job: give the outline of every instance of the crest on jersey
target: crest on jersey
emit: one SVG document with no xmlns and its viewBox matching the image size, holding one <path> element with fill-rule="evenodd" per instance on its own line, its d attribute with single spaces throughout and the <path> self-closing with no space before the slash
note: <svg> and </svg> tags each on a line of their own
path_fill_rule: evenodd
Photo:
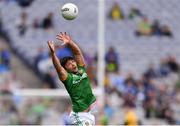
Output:
<svg viewBox="0 0 180 126">
<path fill-rule="evenodd" d="M 83 72 L 82 68 L 81 70 L 80 68 L 79 73 L 82 74 Z"/>
</svg>

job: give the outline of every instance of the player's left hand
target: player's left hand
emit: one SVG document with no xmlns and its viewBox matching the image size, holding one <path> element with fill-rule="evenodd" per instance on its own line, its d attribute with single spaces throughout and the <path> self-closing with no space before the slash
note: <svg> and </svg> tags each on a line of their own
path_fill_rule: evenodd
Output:
<svg viewBox="0 0 180 126">
<path fill-rule="evenodd" d="M 53 41 L 49 41 L 47 42 L 49 47 L 49 48 L 51 52 L 51 53 L 55 53 L 55 47 Z"/>
<path fill-rule="evenodd" d="M 70 36 L 69 35 L 68 36 L 66 32 L 62 33 L 61 31 L 60 34 L 58 34 L 56 38 L 61 41 L 64 42 L 62 45 L 66 45 L 67 44 L 72 43 L 72 40 Z"/>
</svg>

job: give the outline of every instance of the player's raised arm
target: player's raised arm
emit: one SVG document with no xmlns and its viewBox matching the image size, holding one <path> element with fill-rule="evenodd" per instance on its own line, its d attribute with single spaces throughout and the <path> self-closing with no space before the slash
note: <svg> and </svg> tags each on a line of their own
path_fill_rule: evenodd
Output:
<svg viewBox="0 0 180 126">
<path fill-rule="evenodd" d="M 70 36 L 66 34 L 66 31 L 65 33 L 61 33 L 57 35 L 57 39 L 64 42 L 63 44 L 67 44 L 71 49 L 74 55 L 74 57 L 76 61 L 79 66 L 85 66 L 85 62 L 81 51 L 79 47 L 77 45 L 71 38 Z"/>
<path fill-rule="evenodd" d="M 59 60 L 57 56 L 56 57 L 55 49 L 53 41 L 48 41 L 48 45 L 50 50 L 53 63 L 56 70 L 61 81 L 65 81 L 66 80 L 68 75 L 66 71 L 61 65 Z"/>
</svg>

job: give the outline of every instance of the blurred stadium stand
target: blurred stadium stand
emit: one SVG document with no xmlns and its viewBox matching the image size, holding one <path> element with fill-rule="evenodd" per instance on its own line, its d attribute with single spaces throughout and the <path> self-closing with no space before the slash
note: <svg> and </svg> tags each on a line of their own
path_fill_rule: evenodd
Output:
<svg viewBox="0 0 180 126">
<path fill-rule="evenodd" d="M 2 18 L 3 27 L 10 38 L 11 42 L 10 43 L 12 47 L 15 51 L 24 61 L 27 64 L 32 68 L 38 71 L 43 79 L 47 77 L 46 75 L 52 74 L 51 70 L 52 63 L 48 63 L 49 59 L 48 61 L 49 56 L 46 56 L 41 59 L 42 62 L 38 61 L 36 64 L 36 58 L 38 55 L 38 53 L 44 53 L 48 54 L 47 40 L 54 40 L 57 34 L 61 31 L 65 31 L 71 34 L 77 42 L 82 48 L 86 48 L 88 42 L 88 49 L 85 53 L 93 55 L 96 53 L 96 46 L 94 46 L 97 42 L 97 1 L 92 1 L 90 5 L 87 0 L 82 2 L 77 2 L 78 7 L 82 10 L 78 17 L 76 21 L 70 22 L 64 21 L 60 15 L 60 7 L 67 1 L 59 1 L 57 0 L 43 2 L 42 0 L 37 0 L 32 3 L 32 5 L 27 8 L 22 8 L 16 4 L 18 3 L 14 1 L 5 2 L 1 2 L 1 9 L 3 20 Z M 53 13 L 52 19 L 53 27 L 45 29 L 44 28 L 39 28 L 33 27 L 33 24 L 36 20 L 40 27 L 44 18 L 48 15 L 49 11 Z M 81 14 L 82 15 L 88 15 L 88 18 L 82 18 Z M 50 87 L 55 88 L 58 86 L 54 84 Z M 87 8 L 83 8 L 83 5 L 85 5 L 88 4 Z M 13 10 L 12 13 L 9 13 L 9 10 Z M 49 7 L 49 2 L 53 8 Z M 86 32 L 83 31 L 85 25 Z M 89 25 L 90 21 L 93 25 Z M 91 11 L 91 14 L 88 13 Z M 42 50 L 41 52 L 38 50 Z M 45 69 L 43 68 L 48 67 Z M 73 30 L 72 28 L 73 25 Z M 53 77 L 56 78 L 58 77 Z M 52 82 L 55 83 L 57 82 Z"/>
<path fill-rule="evenodd" d="M 179 88 L 180 82 L 179 78 L 180 46 L 180 38 L 178 34 L 180 33 L 180 27 L 178 24 L 180 20 L 179 11 L 180 11 L 179 0 L 151 0 L 147 1 L 143 0 L 106 0 L 106 7 L 105 11 L 106 17 L 106 32 L 105 30 L 106 50 L 113 46 L 119 57 L 118 61 L 119 69 L 120 70 L 112 72 L 107 71 L 105 81 L 106 104 L 102 111 L 99 107 L 99 112 L 97 116 L 97 124 L 119 124 L 130 123 L 131 119 L 136 121 L 140 120 L 141 124 L 180 124 L 180 118 L 179 114 L 180 108 L 180 100 L 179 96 L 180 92 Z M 23 8 L 16 3 L 15 0 L 0 0 L 0 8 L 3 30 L 7 34 L 10 40 L 10 45 L 23 60 L 27 64 L 37 72 L 41 78 L 45 78 L 46 73 L 56 79 L 56 83 L 60 83 L 52 70 L 52 64 L 49 58 L 46 41 L 50 39 L 54 40 L 56 34 L 61 31 L 65 31 L 71 34 L 87 55 L 88 62 L 90 69 L 95 69 L 91 74 L 91 79 L 96 83 L 96 68 L 95 68 L 97 48 L 97 21 L 98 1 L 94 0 L 72 1 L 79 7 L 80 13 L 79 17 L 72 22 L 65 21 L 60 15 L 60 6 L 67 2 L 66 0 L 34 0 L 30 6 Z M 158 19 L 162 25 L 167 25 L 171 30 L 173 35 L 172 37 L 164 36 L 156 36 L 152 35 L 146 36 L 136 36 L 135 32 L 138 28 L 138 24 L 142 19 L 142 15 L 147 16 L 151 24 L 155 19 Z M 37 111 L 41 113 L 44 109 L 41 104 L 39 109 L 29 110 L 32 114 L 35 110 L 35 114 L 31 117 L 25 113 L 25 119 L 21 119 L 22 112 L 44 102 L 32 102 L 31 107 L 26 107 L 20 110 L 23 100 L 17 104 L 17 111 L 15 113 L 20 115 L 19 119 L 25 121 L 24 124 L 46 124 L 53 123 L 62 124 L 62 112 L 65 110 L 58 112 L 50 122 L 43 123 L 44 116 L 35 117 Z M 124 16 L 116 20 L 110 20 L 109 13 L 115 2 L 117 3 Z M 53 13 L 51 26 L 47 28 L 39 28 L 42 20 L 49 14 L 49 11 Z M 128 16 L 132 8 L 136 8 L 141 12 L 140 16 L 130 19 Z M 8 119 L 7 122 L 0 122 L 0 124 L 21 124 L 17 121 L 12 123 Z M 42 53 L 42 59 L 36 61 L 37 56 Z M 48 111 L 49 114 L 55 114 L 56 108 L 57 109 L 55 104 L 55 111 Z M 21 14 L 26 12 L 25 17 L 22 16 L 23 23 L 21 23 Z M 65 102 L 61 102 L 58 104 L 61 109 L 65 107 L 60 105 Z M 15 103 L 6 103 L 11 105 L 16 103 L 16 101 L 12 101 Z M 15 112 L 10 107 L 6 109 Z M 51 88 L 57 88 L 54 84 Z M 47 108 L 51 109 L 51 104 Z M 88 55 L 92 57 L 88 59 Z M 25 103 L 30 101 L 32 100 L 27 100 Z M 2 116 L 0 119 L 4 121 Z M 12 116 L 9 115 L 7 119 Z M 60 122 L 54 121 L 56 119 Z M 20 28 L 17 27 L 21 24 Z"/>
<path fill-rule="evenodd" d="M 179 48 L 178 48 L 180 44 L 179 40 L 180 26 L 178 25 L 179 19 L 180 21 L 178 14 L 179 6 L 177 6 L 178 0 L 173 0 L 169 2 L 165 0 L 151 1 L 138 0 L 134 1 L 129 0 L 123 1 L 125 0 L 106 0 L 106 14 L 109 14 L 109 11 L 115 2 L 119 4 L 126 18 L 121 20 L 116 21 L 110 20 L 106 20 L 106 41 L 107 45 L 114 45 L 117 49 L 121 56 L 121 63 L 122 67 L 121 72 L 128 71 L 132 71 L 133 73 L 140 74 L 146 69 L 150 62 L 157 64 L 160 59 L 168 54 L 172 54 L 177 57 L 178 61 L 180 58 L 180 52 Z M 156 19 L 160 20 L 161 24 L 168 24 L 173 31 L 174 37 L 172 38 L 167 37 L 163 36 L 161 37 L 153 36 L 149 37 L 145 36 L 137 38 L 134 33 L 137 28 L 137 24 L 142 18 L 136 17 L 133 19 L 128 19 L 129 14 L 132 7 L 139 9 L 143 14 L 149 18 L 152 23 Z"/>
</svg>

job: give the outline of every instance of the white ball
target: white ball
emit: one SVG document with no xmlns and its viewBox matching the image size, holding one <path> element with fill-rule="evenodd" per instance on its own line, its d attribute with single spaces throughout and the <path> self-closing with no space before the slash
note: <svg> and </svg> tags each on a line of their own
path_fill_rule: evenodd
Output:
<svg viewBox="0 0 180 126">
<path fill-rule="evenodd" d="M 76 18 L 78 14 L 78 8 L 75 4 L 69 3 L 65 3 L 67 4 L 63 5 L 62 10 L 61 8 L 62 16 L 67 20 L 72 20 Z"/>
</svg>

